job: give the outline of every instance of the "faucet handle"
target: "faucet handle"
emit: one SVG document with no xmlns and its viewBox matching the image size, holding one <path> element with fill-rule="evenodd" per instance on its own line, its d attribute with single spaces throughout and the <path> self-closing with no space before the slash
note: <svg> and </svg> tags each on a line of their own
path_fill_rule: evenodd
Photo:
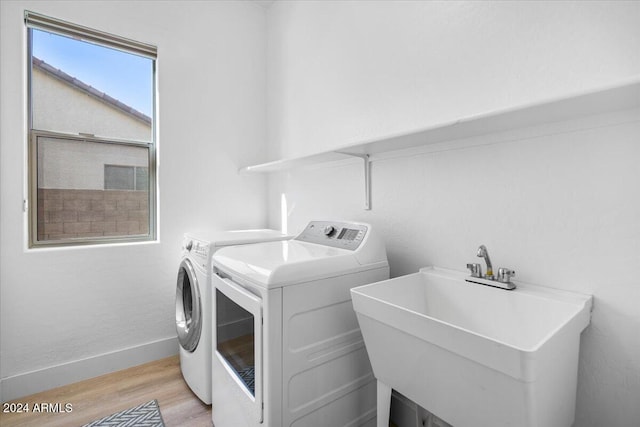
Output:
<svg viewBox="0 0 640 427">
<path fill-rule="evenodd" d="M 465 266 L 470 270 L 471 276 L 472 277 L 481 278 L 482 276 L 482 269 L 480 264 L 478 263 L 469 263 Z"/>
<path fill-rule="evenodd" d="M 509 283 L 511 279 L 511 277 L 515 276 L 515 271 L 505 268 L 499 268 L 498 271 L 498 281 L 502 282 L 503 283 Z"/>
</svg>

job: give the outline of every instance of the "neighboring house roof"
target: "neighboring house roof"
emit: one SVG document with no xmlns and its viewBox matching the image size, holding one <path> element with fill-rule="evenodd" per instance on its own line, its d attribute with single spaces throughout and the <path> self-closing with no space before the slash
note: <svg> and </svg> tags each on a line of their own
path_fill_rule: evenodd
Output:
<svg viewBox="0 0 640 427">
<path fill-rule="evenodd" d="M 52 66 L 39 58 L 33 57 L 33 66 L 79 90 L 105 103 L 110 106 L 119 110 L 151 126 L 151 118 L 143 113 L 138 111 L 131 107 L 105 93 L 100 91 L 68 74 L 63 71 Z"/>
</svg>

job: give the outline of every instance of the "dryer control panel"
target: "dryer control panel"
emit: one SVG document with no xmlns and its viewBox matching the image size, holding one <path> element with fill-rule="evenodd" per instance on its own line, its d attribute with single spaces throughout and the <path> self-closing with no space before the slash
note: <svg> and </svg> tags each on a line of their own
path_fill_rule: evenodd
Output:
<svg viewBox="0 0 640 427">
<path fill-rule="evenodd" d="M 350 250 L 356 250 L 362 242 L 368 230 L 367 226 L 361 224 L 326 221 L 311 221 L 306 227 L 294 240 L 297 240 Z"/>
</svg>

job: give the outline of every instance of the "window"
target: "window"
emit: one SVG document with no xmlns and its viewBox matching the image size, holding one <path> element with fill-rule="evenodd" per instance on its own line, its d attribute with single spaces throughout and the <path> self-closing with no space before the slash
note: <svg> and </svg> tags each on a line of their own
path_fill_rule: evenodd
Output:
<svg viewBox="0 0 640 427">
<path fill-rule="evenodd" d="M 105 179 L 104 190 L 128 190 L 145 191 L 148 185 L 148 168 L 146 167 L 125 166 L 115 165 L 105 165 L 104 175 Z"/>
<path fill-rule="evenodd" d="M 31 246 L 43 246 L 152 240 L 156 237 L 155 180 L 156 174 L 154 105 L 156 48 L 148 45 L 30 12 L 25 12 L 29 44 L 29 194 L 30 216 L 29 238 Z"/>
</svg>

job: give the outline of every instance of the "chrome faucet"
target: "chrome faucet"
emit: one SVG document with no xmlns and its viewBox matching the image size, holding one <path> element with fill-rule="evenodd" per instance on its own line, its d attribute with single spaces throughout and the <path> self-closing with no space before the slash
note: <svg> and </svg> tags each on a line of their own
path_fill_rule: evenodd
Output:
<svg viewBox="0 0 640 427">
<path fill-rule="evenodd" d="M 479 257 L 484 258 L 486 265 L 486 273 L 483 277 L 489 280 L 493 280 L 494 278 L 492 266 L 488 251 L 485 245 L 480 245 L 477 251 L 477 257 Z"/>
<path fill-rule="evenodd" d="M 470 273 L 471 277 L 480 278 L 482 278 L 482 268 L 480 264 L 478 263 L 468 263 L 466 267 L 470 270 Z"/>
<path fill-rule="evenodd" d="M 492 264 L 486 246 L 480 245 L 477 251 L 477 257 L 480 257 L 484 259 L 487 267 L 486 274 L 482 275 L 482 266 L 478 263 L 471 263 L 467 264 L 467 267 L 470 271 L 470 277 L 466 278 L 466 281 L 505 289 L 510 290 L 515 289 L 516 285 L 511 282 L 511 277 L 515 275 L 515 271 L 505 268 L 498 268 L 498 278 L 494 276 Z"/>
</svg>

